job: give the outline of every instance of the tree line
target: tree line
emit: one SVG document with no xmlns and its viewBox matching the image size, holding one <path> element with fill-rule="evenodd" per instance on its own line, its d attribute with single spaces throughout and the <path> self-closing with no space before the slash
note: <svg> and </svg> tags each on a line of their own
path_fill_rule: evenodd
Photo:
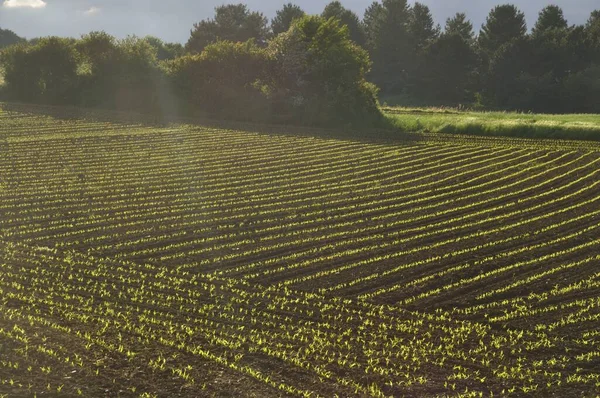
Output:
<svg viewBox="0 0 600 398">
<path fill-rule="evenodd" d="M 309 16 L 297 5 L 288 2 L 270 22 L 264 15 L 240 3 L 216 7 L 214 17 L 196 23 L 185 46 L 165 43 L 156 38 L 128 38 L 120 41 L 103 32 L 93 32 L 78 39 L 50 37 L 28 42 L 19 41 L 0 52 L 0 64 L 5 79 L 4 96 L 20 101 L 104 107 L 152 112 L 175 112 L 244 119 L 313 124 L 370 123 L 381 118 L 377 105 L 377 95 L 408 105 L 440 105 L 557 113 L 600 112 L 600 65 L 600 11 L 593 11 L 585 25 L 569 25 L 560 7 L 552 5 L 543 9 L 531 31 L 527 27 L 524 14 L 514 5 L 499 5 L 492 9 L 478 34 L 464 13 L 458 13 L 446 21 L 443 28 L 435 23 L 429 8 L 418 1 L 410 6 L 406 0 L 384 0 L 370 4 L 361 19 L 338 1 L 330 2 L 319 16 Z"/>
<path fill-rule="evenodd" d="M 373 67 L 366 77 L 379 87 L 383 97 L 392 97 L 407 105 L 461 105 L 510 110 L 565 113 L 580 112 L 600 112 L 600 101 L 592 100 L 600 97 L 600 10 L 593 11 L 585 25 L 569 25 L 561 8 L 555 5 L 550 5 L 541 10 L 535 24 L 529 33 L 524 14 L 516 6 L 509 4 L 496 6 L 491 10 L 478 35 L 464 12 L 446 20 L 444 27 L 437 25 L 428 6 L 418 2 L 411 6 L 406 0 L 383 0 L 374 2 L 366 9 L 362 20 L 338 1 L 330 2 L 320 15 L 324 18 L 335 18 L 348 28 L 351 40 L 368 51 Z M 217 7 L 215 17 L 196 24 L 186 45 L 186 52 L 201 52 L 206 45 L 220 38 L 241 42 L 254 37 L 258 43 L 267 43 L 272 37 L 287 31 L 293 21 L 305 15 L 301 7 L 288 2 L 276 15 L 269 26 L 267 19 L 259 12 L 252 12 L 240 5 Z"/>
</svg>

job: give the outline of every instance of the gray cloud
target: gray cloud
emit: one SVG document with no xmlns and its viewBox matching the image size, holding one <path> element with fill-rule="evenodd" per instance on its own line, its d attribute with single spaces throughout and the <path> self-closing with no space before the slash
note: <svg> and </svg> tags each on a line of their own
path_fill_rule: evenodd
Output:
<svg viewBox="0 0 600 398">
<path fill-rule="evenodd" d="M 47 6 L 41 8 L 16 8 L 0 7 L 0 27 L 10 29 L 27 38 L 49 35 L 77 37 L 92 30 L 103 30 L 118 37 L 124 37 L 131 33 L 140 36 L 153 35 L 169 41 L 185 42 L 194 23 L 206 18 L 212 18 L 214 7 L 227 2 L 223 0 L 144 0 L 44 0 Z M 443 25 L 446 19 L 457 12 L 466 12 L 476 28 L 480 27 L 491 8 L 507 1 L 439 0 L 421 0 L 430 7 L 437 22 Z M 563 7 L 566 16 L 571 24 L 580 24 L 586 21 L 591 11 L 600 6 L 596 0 L 555 0 L 553 3 Z M 253 10 L 259 10 L 270 18 L 289 0 L 249 0 L 244 2 Z M 513 2 L 526 13 L 529 26 L 533 25 L 539 11 L 549 3 L 545 0 L 514 0 Z M 320 0 L 299 0 L 295 3 L 301 5 L 308 13 L 320 13 L 328 1 Z M 361 15 L 373 0 L 342 0 L 343 4 Z M 36 0 L 10 0 L 14 1 L 38 1 Z"/>
</svg>

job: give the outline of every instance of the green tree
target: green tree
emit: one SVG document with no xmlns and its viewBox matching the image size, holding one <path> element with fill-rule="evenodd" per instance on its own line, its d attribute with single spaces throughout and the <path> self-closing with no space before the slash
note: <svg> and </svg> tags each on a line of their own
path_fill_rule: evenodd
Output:
<svg viewBox="0 0 600 398">
<path fill-rule="evenodd" d="M 523 37 L 522 39 L 509 41 L 496 50 L 491 57 L 488 70 L 485 77 L 485 84 L 484 88 L 487 100 L 490 105 L 501 109 L 526 110 L 529 102 L 523 100 L 529 96 L 526 92 L 528 88 L 521 78 L 529 75 L 530 55 L 532 50 L 530 41 Z"/>
<path fill-rule="evenodd" d="M 183 55 L 184 49 L 182 45 L 178 43 L 165 43 L 160 39 L 156 37 L 152 36 L 147 36 L 143 38 L 156 50 L 156 56 L 159 61 L 167 60 L 171 60 Z"/>
<path fill-rule="evenodd" d="M 478 65 L 478 57 L 472 46 L 460 34 L 443 34 L 425 49 L 416 77 L 417 83 L 412 94 L 416 97 L 435 105 L 455 105 L 473 102 L 474 96 L 476 69 Z"/>
<path fill-rule="evenodd" d="M 192 53 L 200 53 L 208 45 L 218 41 L 245 42 L 250 39 L 255 39 L 258 44 L 265 45 L 268 37 L 268 20 L 262 13 L 256 12 L 251 12 L 245 4 L 222 5 L 215 8 L 215 17 L 211 20 L 204 20 L 198 23 L 194 24 L 194 28 L 191 32 L 191 36 L 185 47 L 186 51 Z"/>
<path fill-rule="evenodd" d="M 515 40 L 523 39 L 525 37 L 527 30 L 525 15 L 521 12 L 513 5 L 498 5 L 489 14 L 480 32 L 478 41 L 482 50 L 489 55 L 493 54 L 503 46 Z"/>
<path fill-rule="evenodd" d="M 274 114 L 287 115 L 297 122 L 304 124 L 328 124 L 339 125 L 369 123 L 379 119 L 381 115 L 377 105 L 376 88 L 364 79 L 370 67 L 369 57 L 367 52 L 351 40 L 346 26 L 340 26 L 337 20 L 313 16 L 306 16 L 294 23 L 289 31 L 278 36 L 269 44 L 268 53 L 274 63 L 273 80 L 269 94 L 274 104 Z"/>
<path fill-rule="evenodd" d="M 262 90 L 262 81 L 268 76 L 269 66 L 269 60 L 265 49 L 257 46 L 253 39 L 243 43 L 222 41 L 208 45 L 201 54 L 187 55 L 170 62 L 169 70 L 176 93 L 183 99 L 187 113 L 246 120 L 265 120 L 269 117 L 267 99 Z"/>
<path fill-rule="evenodd" d="M 600 65 L 590 65 L 589 67 L 579 72 L 573 74 L 568 77 L 565 82 L 565 102 L 566 106 L 563 109 L 564 112 L 579 113 L 600 113 L 600 104 L 597 99 L 600 98 Z"/>
<path fill-rule="evenodd" d="M 600 41 L 600 10 L 593 10 L 586 24 L 586 29 L 589 35 L 592 40 Z"/>
<path fill-rule="evenodd" d="M 549 5 L 542 10 L 539 14 L 538 20 L 532 29 L 532 34 L 534 37 L 542 34 L 550 30 L 566 30 L 568 27 L 568 23 L 564 16 L 563 10 L 559 7 L 555 5 Z"/>
<path fill-rule="evenodd" d="M 21 101 L 34 102 L 38 95 L 38 86 L 35 80 L 39 75 L 36 65 L 31 62 L 30 49 L 26 44 L 22 43 L 8 47 L 0 52 L 0 68 L 3 72 L 3 76 L 6 87 L 6 91 L 11 98 Z"/>
<path fill-rule="evenodd" d="M 370 50 L 373 61 L 373 71 L 370 78 L 387 93 L 400 93 L 405 89 L 409 78 L 415 67 L 415 55 L 413 39 L 409 30 L 409 25 L 411 17 L 411 12 L 406 0 L 383 0 L 382 7 L 375 7 L 371 9 L 376 12 L 369 27 Z"/>
<path fill-rule="evenodd" d="M 164 98 L 172 99 L 165 87 L 166 82 L 158 65 L 156 42 L 150 39 L 131 36 L 121 40 L 117 40 L 104 32 L 93 32 L 83 37 L 75 44 L 82 58 L 82 63 L 80 70 L 84 72 L 81 77 L 80 98 L 81 105 L 124 110 L 132 110 L 159 114 L 167 112 Z"/>
<path fill-rule="evenodd" d="M 600 64 L 600 10 L 594 10 L 591 14 L 585 26 L 587 37 L 594 62 Z"/>
<path fill-rule="evenodd" d="M 7 48 L 2 52 L 1 61 L 8 92 L 11 97 L 19 100 L 55 104 L 72 104 L 75 100 L 74 96 L 78 81 L 77 71 L 79 63 L 79 57 L 72 40 L 55 37 L 48 37 L 39 40 L 35 46 L 20 44 Z"/>
<path fill-rule="evenodd" d="M 26 40 L 20 37 L 12 31 L 10 30 L 4 29 L 0 29 L 0 49 L 7 47 L 11 45 L 23 42 Z"/>
<path fill-rule="evenodd" d="M 410 10 L 410 17 L 408 25 L 408 29 L 412 37 L 416 52 L 419 53 L 425 50 L 426 46 L 428 45 L 440 36 L 440 27 L 434 23 L 433 17 L 428 6 L 418 2 L 415 3 Z"/>
<path fill-rule="evenodd" d="M 455 16 L 446 20 L 445 30 L 444 31 L 446 35 L 457 35 L 467 42 L 474 42 L 475 34 L 473 29 L 473 25 L 467 18 L 466 13 L 457 13 Z"/>
<path fill-rule="evenodd" d="M 363 25 L 361 23 L 357 15 L 349 9 L 344 8 L 340 1 L 331 1 L 325 8 L 321 15 L 324 19 L 334 18 L 338 19 L 342 24 L 348 27 L 351 40 L 352 40 L 359 45 L 365 46 L 366 42 L 366 37 Z"/>
<path fill-rule="evenodd" d="M 576 73 L 584 70 L 594 63 L 594 49 L 588 35 L 586 28 L 582 24 L 577 26 L 574 26 L 568 29 L 566 36 L 567 55 L 566 57 L 569 62 L 568 67 L 569 73 Z"/>
<path fill-rule="evenodd" d="M 385 14 L 385 10 L 382 4 L 378 2 L 373 2 L 365 11 L 362 23 L 365 32 L 366 38 L 366 46 L 368 50 L 372 52 L 376 46 L 377 32 L 383 21 Z"/>
<path fill-rule="evenodd" d="M 290 27 L 293 21 L 302 17 L 306 14 L 300 7 L 296 5 L 291 3 L 286 3 L 282 9 L 277 11 L 275 16 L 271 22 L 271 29 L 274 35 L 277 35 L 287 31 Z"/>
</svg>

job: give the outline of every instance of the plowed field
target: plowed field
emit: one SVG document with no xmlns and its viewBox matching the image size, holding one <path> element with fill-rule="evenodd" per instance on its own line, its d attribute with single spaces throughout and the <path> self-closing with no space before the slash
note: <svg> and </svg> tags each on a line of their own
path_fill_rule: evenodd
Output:
<svg viewBox="0 0 600 398">
<path fill-rule="evenodd" d="M 388 144 L 180 125 L 157 127 L 142 124 L 54 118 L 30 112 L 0 112 L 0 396 L 307 396 L 595 396 L 600 393 L 600 143 L 413 134 L 416 139 Z"/>
</svg>

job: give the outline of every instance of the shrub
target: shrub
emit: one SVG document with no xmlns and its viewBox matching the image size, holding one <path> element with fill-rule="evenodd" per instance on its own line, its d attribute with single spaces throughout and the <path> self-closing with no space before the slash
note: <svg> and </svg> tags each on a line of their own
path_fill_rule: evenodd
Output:
<svg viewBox="0 0 600 398">
<path fill-rule="evenodd" d="M 72 40 L 53 37 L 47 37 L 39 40 L 34 46 L 23 44 L 19 44 L 5 49 L 0 58 L 0 63 L 4 72 L 4 78 L 8 95 L 12 98 L 22 101 L 56 104 L 72 104 L 75 100 L 75 95 L 78 82 L 77 72 L 79 61 L 79 57 Z"/>
<path fill-rule="evenodd" d="M 80 103 L 85 106 L 89 106 L 163 114 L 173 112 L 172 105 L 174 98 L 170 94 L 163 72 L 159 67 L 156 53 L 157 49 L 145 39 L 131 37 L 118 41 L 111 36 L 103 32 L 94 32 L 83 37 L 77 44 L 77 48 L 82 55 L 83 61 L 81 68 L 82 72 L 82 83 L 80 91 Z"/>
<path fill-rule="evenodd" d="M 189 55 L 179 58 L 169 63 L 169 70 L 175 91 L 187 106 L 186 112 L 195 115 L 204 114 L 213 117 L 219 117 L 249 120 L 266 120 L 269 115 L 267 100 L 261 89 L 270 64 L 265 50 L 259 47 L 252 41 L 237 43 L 222 41 L 207 46 L 201 54 Z"/>
<path fill-rule="evenodd" d="M 347 27 L 340 26 L 337 20 L 311 16 L 306 16 L 295 21 L 289 31 L 278 36 L 269 44 L 267 51 L 273 63 L 273 72 L 270 84 L 269 96 L 273 103 L 273 109 L 278 114 L 287 116 L 297 123 L 313 125 L 368 124 L 381 117 L 376 98 L 377 88 L 366 81 L 365 76 L 371 65 L 367 52 L 351 41 Z"/>
</svg>

